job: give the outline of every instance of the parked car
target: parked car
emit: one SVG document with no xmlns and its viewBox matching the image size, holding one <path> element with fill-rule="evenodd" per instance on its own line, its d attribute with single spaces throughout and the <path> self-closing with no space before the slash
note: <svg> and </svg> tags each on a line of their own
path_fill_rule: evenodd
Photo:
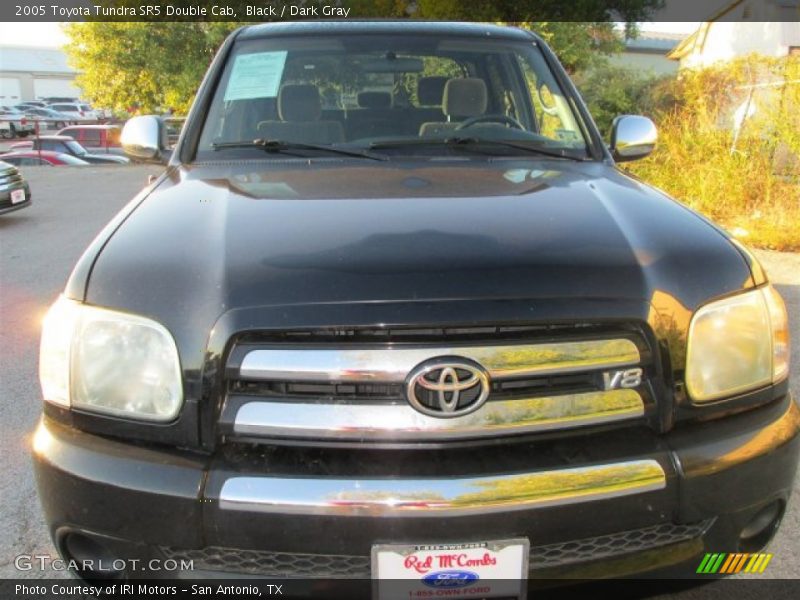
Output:
<svg viewBox="0 0 800 600">
<path fill-rule="evenodd" d="M 34 132 L 35 126 L 24 114 L 16 110 L 4 107 L 0 111 L 0 138 L 7 139 L 13 139 L 17 137 L 25 137 Z"/>
<path fill-rule="evenodd" d="M 120 139 L 121 127 L 117 125 L 76 125 L 63 128 L 56 135 L 71 137 L 77 141 L 90 152 L 95 153 L 113 154 L 122 155 L 123 153 L 120 143 Z"/>
<path fill-rule="evenodd" d="M 100 120 L 108 120 L 113 118 L 114 114 L 112 109 L 104 108 L 94 108 Z"/>
<path fill-rule="evenodd" d="M 76 122 L 95 121 L 102 117 L 87 104 L 83 103 L 64 103 L 53 103 L 48 105 L 48 108 L 70 116 L 71 120 Z"/>
<path fill-rule="evenodd" d="M 8 150 L 15 151 L 22 151 L 31 150 L 33 151 L 44 150 L 68 154 L 76 157 L 88 163 L 103 164 L 111 163 L 120 164 L 126 164 L 130 162 L 128 158 L 121 156 L 116 156 L 105 154 L 97 154 L 88 152 L 82 145 L 69 136 L 55 135 L 50 135 L 46 136 L 38 136 L 28 141 L 14 144 Z"/>
<path fill-rule="evenodd" d="M 80 99 L 75 97 L 61 97 L 55 96 L 57 97 L 44 97 L 39 99 L 47 104 L 60 103 L 76 103 L 80 102 Z"/>
<path fill-rule="evenodd" d="M 44 150 L 39 151 L 33 150 L 22 150 L 0 154 L 0 160 L 9 164 L 17 166 L 85 166 L 91 164 L 86 161 L 78 158 L 74 155 L 63 153 Z"/>
<path fill-rule="evenodd" d="M 47 108 L 47 103 L 43 101 L 25 101 L 16 105 L 15 108 L 21 112 L 24 112 L 30 108 Z"/>
<path fill-rule="evenodd" d="M 28 184 L 15 166 L 4 162 L 0 159 L 0 214 L 2 214 L 25 208 L 31 204 L 31 192 Z"/>
<path fill-rule="evenodd" d="M 29 120 L 40 123 L 40 129 L 48 129 L 52 128 L 59 129 L 64 127 L 70 122 L 71 117 L 48 108 L 42 108 L 30 107 L 23 112 Z"/>
<path fill-rule="evenodd" d="M 789 330 L 785 305 L 752 254 L 723 230 L 617 166 L 650 155 L 658 140 L 654 124 L 645 117 L 625 115 L 615 119 L 607 146 L 560 62 L 541 38 L 526 30 L 480 23 L 309 22 L 248 25 L 231 35 L 212 63 L 166 169 L 117 215 L 84 253 L 44 322 L 39 363 L 45 410 L 32 444 L 39 494 L 54 542 L 64 560 L 102 558 L 108 571 L 81 570 L 83 578 L 147 576 L 151 557 L 191 562 L 196 573 L 359 578 L 381 598 L 385 579 L 409 585 L 391 598 L 429 597 L 439 583 L 476 581 L 507 597 L 555 577 L 696 576 L 705 553 L 758 553 L 777 531 L 793 487 L 800 448 L 800 410 L 789 392 Z M 164 122 L 154 115 L 129 119 L 121 144 L 136 159 L 160 161 L 167 150 Z M 358 98 L 357 108 L 322 110 L 321 89 Z"/>
</svg>

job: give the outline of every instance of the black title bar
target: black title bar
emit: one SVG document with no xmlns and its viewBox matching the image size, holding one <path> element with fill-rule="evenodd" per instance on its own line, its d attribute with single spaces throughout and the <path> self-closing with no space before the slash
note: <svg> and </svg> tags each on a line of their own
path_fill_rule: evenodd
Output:
<svg viewBox="0 0 800 600">
<path fill-rule="evenodd" d="M 542 0 L 390 0 L 222 0 L 210 2 L 199 0 L 4 0 L 0 4 L 0 21 L 13 22 L 37 21 L 44 22 L 107 21 L 226 21 L 249 22 L 318 19 L 410 18 L 444 20 L 524 22 L 559 21 L 565 22 L 594 21 L 715 21 L 800 22 L 800 0 L 709 0 L 701 2 L 691 2 L 684 0 L 586 0 L 580 1 Z"/>
</svg>

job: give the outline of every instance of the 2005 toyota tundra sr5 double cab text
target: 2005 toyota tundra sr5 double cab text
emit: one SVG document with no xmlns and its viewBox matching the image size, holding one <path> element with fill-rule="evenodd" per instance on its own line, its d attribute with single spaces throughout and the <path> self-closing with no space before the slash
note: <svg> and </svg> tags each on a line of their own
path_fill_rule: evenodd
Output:
<svg viewBox="0 0 800 600">
<path fill-rule="evenodd" d="M 306 23 L 250 25 L 231 34 L 208 71 L 165 172 L 134 198 L 89 246 L 44 322 L 40 367 L 45 409 L 33 443 L 39 492 L 53 539 L 64 558 L 192 560 L 193 575 L 221 572 L 272 576 L 409 578 L 426 585 L 520 578 L 694 573 L 705 552 L 755 552 L 776 532 L 789 497 L 798 457 L 798 409 L 788 392 L 789 346 L 786 308 L 752 255 L 715 225 L 618 169 L 616 163 L 646 156 L 656 144 L 656 129 L 646 117 L 618 117 L 607 147 L 561 65 L 540 38 L 527 31 L 476 23 Z M 127 153 L 144 160 L 166 156 L 163 124 L 155 117 L 131 118 L 122 135 Z M 109 568 L 83 576 L 138 576 L 142 573 Z"/>
</svg>

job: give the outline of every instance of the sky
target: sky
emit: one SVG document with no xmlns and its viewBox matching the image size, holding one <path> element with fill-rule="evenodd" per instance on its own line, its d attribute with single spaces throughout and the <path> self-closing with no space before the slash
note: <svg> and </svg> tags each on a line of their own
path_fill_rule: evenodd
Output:
<svg viewBox="0 0 800 600">
<path fill-rule="evenodd" d="M 0 39 L 4 45 L 19 45 L 43 47 L 61 47 L 67 40 L 60 23 L 42 22 L 38 23 L 28 22 L 18 22 L 14 23 L 0 22 Z"/>
<path fill-rule="evenodd" d="M 647 22 L 645 23 L 640 23 L 640 28 L 644 31 L 655 31 L 663 33 L 672 33 L 689 34 L 694 32 L 699 26 L 701 22 Z"/>
<path fill-rule="evenodd" d="M 9 23 L 0 21 L 0 39 L 4 45 L 21 45 L 43 47 L 61 47 L 67 40 L 60 23 L 41 22 L 39 23 L 27 22 Z M 654 31 L 670 33 L 692 33 L 700 23 L 682 22 L 651 22 L 641 24 L 642 29 L 646 31 Z"/>
</svg>

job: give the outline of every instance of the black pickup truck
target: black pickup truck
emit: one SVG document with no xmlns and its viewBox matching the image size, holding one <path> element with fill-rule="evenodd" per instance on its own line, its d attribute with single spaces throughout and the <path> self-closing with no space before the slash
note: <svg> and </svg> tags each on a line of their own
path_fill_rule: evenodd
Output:
<svg viewBox="0 0 800 600">
<path fill-rule="evenodd" d="M 253 25 L 237 30 L 221 47 L 202 84 L 166 170 L 123 209 L 86 250 L 44 322 L 40 368 L 45 410 L 33 440 L 39 495 L 60 555 L 81 562 L 81 577 L 198 577 L 223 573 L 269 577 L 384 579 L 420 589 L 476 586 L 479 596 L 515 595 L 501 586 L 567 577 L 695 575 L 706 553 L 758 554 L 777 530 L 790 494 L 798 460 L 800 412 L 790 395 L 787 310 L 753 255 L 717 226 L 617 167 L 652 152 L 658 136 L 649 118 L 620 115 L 606 144 L 572 83 L 547 45 L 531 31 L 490 25 L 412 22 L 306 22 Z M 129 120 L 121 140 L 132 158 L 156 161 L 167 153 L 163 121 L 147 115 Z M 179 572 L 153 567 L 166 559 L 186 568 Z"/>
</svg>

